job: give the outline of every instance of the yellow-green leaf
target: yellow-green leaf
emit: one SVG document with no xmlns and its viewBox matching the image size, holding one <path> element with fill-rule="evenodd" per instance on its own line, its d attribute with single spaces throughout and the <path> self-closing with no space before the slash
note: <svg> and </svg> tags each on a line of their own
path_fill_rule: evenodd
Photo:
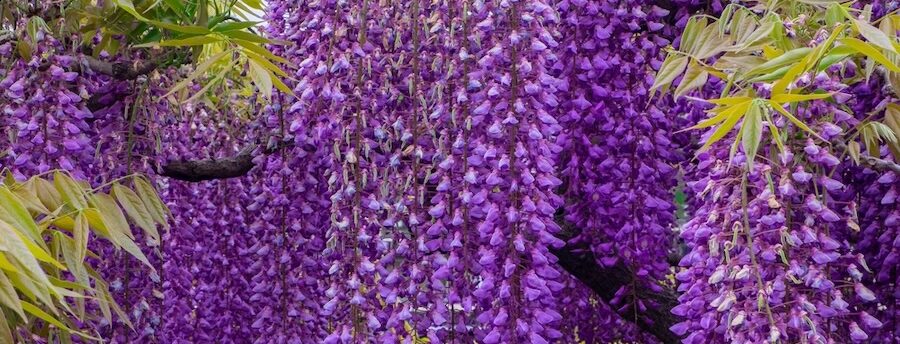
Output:
<svg viewBox="0 0 900 344">
<path fill-rule="evenodd" d="M 115 183 L 112 187 L 112 194 L 125 211 L 125 212 L 138 226 L 144 230 L 145 234 L 158 243 L 160 238 L 152 217 L 140 197 L 130 189 Z"/>
<path fill-rule="evenodd" d="M 72 179 L 65 173 L 61 172 L 54 172 L 54 184 L 57 190 L 67 204 L 76 209 L 83 209 L 87 207 L 87 204 L 85 198 L 84 191 L 80 185 Z"/>
<path fill-rule="evenodd" d="M 206 72 L 209 68 L 225 56 L 234 51 L 229 49 L 221 52 L 208 58 L 201 63 L 197 65 L 193 72 L 187 77 L 181 80 L 174 86 L 164 95 L 161 97 L 165 98 L 174 93 L 186 87 L 195 79 Z"/>
<path fill-rule="evenodd" d="M 246 50 L 242 52 L 249 58 L 256 62 L 261 66 L 273 73 L 279 75 L 283 77 L 289 77 L 289 75 L 280 68 L 269 61 L 265 58 L 250 51 Z"/>
<path fill-rule="evenodd" d="M 242 30 L 253 27 L 260 23 L 260 21 L 244 21 L 240 22 L 223 22 L 218 24 L 214 27 L 212 29 L 213 32 L 222 32 L 236 30 Z"/>
<path fill-rule="evenodd" d="M 151 20 L 147 20 L 146 22 L 157 27 L 158 27 L 181 33 L 202 35 L 206 34 L 210 32 L 207 28 L 199 26 L 185 25 L 178 25 L 159 21 Z"/>
<path fill-rule="evenodd" d="M 860 144 L 856 141 L 852 141 L 848 143 L 848 153 L 856 164 L 859 165 L 860 163 L 860 154 L 861 152 L 860 147 L 861 149 Z"/>
<path fill-rule="evenodd" d="M 5 306 L 11 309 L 20 316 L 22 320 L 28 320 L 21 307 L 19 298 L 12 283 L 7 277 L 5 273 L 0 272 L 0 305 Z"/>
<path fill-rule="evenodd" d="M 234 39 L 241 40 L 255 43 L 266 44 L 271 44 L 276 42 L 273 41 L 252 33 L 244 31 L 227 31 L 221 33 Z"/>
<path fill-rule="evenodd" d="M 26 208 L 22 203 L 20 199 L 5 186 L 0 186 L 0 221 L 4 221 L 16 228 L 23 230 L 32 240 L 40 240 L 40 231 L 37 225 Z"/>
<path fill-rule="evenodd" d="M 670 53 L 667 57 L 656 76 L 654 83 L 650 89 L 650 93 L 654 94 L 655 90 L 666 87 L 680 75 L 687 65 L 689 57 L 685 56 L 680 56 L 673 53 Z"/>
<path fill-rule="evenodd" d="M 0 342 L 5 343 L 14 343 L 14 340 L 11 329 L 7 321 L 6 315 L 0 307 Z"/>
<path fill-rule="evenodd" d="M 50 284 L 46 274 L 29 248 L 26 242 L 30 242 L 30 240 L 24 240 L 19 232 L 13 227 L 0 219 L 0 235 L 5 236 L 7 245 L 9 249 L 8 253 L 18 262 L 35 281 L 43 285 L 48 285 Z"/>
<path fill-rule="evenodd" d="M 893 40 L 886 34 L 879 29 L 873 26 L 867 22 L 859 19 L 854 19 L 853 23 L 858 32 L 872 44 L 885 50 L 893 53 L 897 53 L 896 48 L 895 50 Z"/>
<path fill-rule="evenodd" d="M 733 105 L 716 109 L 721 109 L 716 116 L 706 119 L 691 127 L 688 129 L 701 129 L 713 126 L 732 117 L 736 114 L 741 115 L 746 112 L 751 104 L 752 100 L 747 100 L 747 101 Z"/>
<path fill-rule="evenodd" d="M 706 84 L 709 74 L 702 66 L 692 60 L 680 83 L 674 92 L 674 96 L 676 100 L 686 94 L 693 90 L 701 87 Z"/>
<path fill-rule="evenodd" d="M 741 131 L 742 143 L 748 167 L 752 172 L 753 167 L 753 163 L 760 144 L 761 137 L 762 119 L 766 110 L 762 101 L 758 100 L 754 100 L 745 115 L 742 124 Z"/>
<path fill-rule="evenodd" d="M 169 228 L 168 218 L 169 210 L 159 197 L 155 189 L 146 181 L 142 178 L 135 178 L 134 180 L 135 188 L 139 196 L 145 205 L 151 216 L 155 222 L 162 225 L 166 228 Z"/>
<path fill-rule="evenodd" d="M 89 234 L 89 228 L 88 221 L 83 212 L 79 212 L 75 217 L 73 234 L 73 238 L 75 242 L 75 256 L 78 262 L 83 262 L 86 256 Z"/>
<path fill-rule="evenodd" d="M 732 130 L 738 121 L 742 118 L 745 113 L 741 112 L 735 111 L 719 126 L 715 130 L 712 135 L 704 144 L 699 150 L 700 153 L 708 149 L 711 145 L 720 140 Z M 747 106 L 749 109 L 749 102 Z"/>
<path fill-rule="evenodd" d="M 274 54 L 267 49 L 255 43 L 250 42 L 241 40 L 234 40 L 233 42 L 238 45 L 242 47 L 246 50 L 250 51 L 266 58 L 273 61 L 285 64 L 290 65 L 289 61 L 281 57 Z"/>
<path fill-rule="evenodd" d="M 883 54 L 870 44 L 855 38 L 844 38 L 840 42 L 852 48 L 866 56 L 871 58 L 883 65 L 891 71 L 894 72 L 900 72 L 900 68 L 892 62 Z"/>
<path fill-rule="evenodd" d="M 26 301 L 21 301 L 21 305 L 24 311 L 33 315 L 40 319 L 44 320 L 48 323 L 53 325 L 60 329 L 70 332 L 73 331 L 61 322 L 49 314 L 45 312 L 36 306 Z"/>
<path fill-rule="evenodd" d="M 832 96 L 830 93 L 810 94 L 802 94 L 780 93 L 782 94 L 773 95 L 771 98 L 772 101 L 780 104 L 797 102 L 802 101 L 824 99 L 828 98 Z"/>
<path fill-rule="evenodd" d="M 272 93 L 273 83 L 269 72 L 265 68 L 261 66 L 256 62 L 251 59 L 247 61 L 249 62 L 250 69 L 249 73 L 254 83 L 266 99 L 271 99 Z"/>
<path fill-rule="evenodd" d="M 776 70 L 784 66 L 789 65 L 794 62 L 798 61 L 808 55 L 812 50 L 812 48 L 802 47 L 785 52 L 777 57 L 747 71 L 745 74 L 749 76 L 768 73 Z"/>
<path fill-rule="evenodd" d="M 204 45 L 219 42 L 223 40 L 218 36 L 214 35 L 204 35 L 202 36 L 196 36 L 183 39 L 168 40 L 162 41 L 158 43 L 159 46 L 168 47 L 176 47 L 193 46 Z"/>
<path fill-rule="evenodd" d="M 788 112 L 783 106 L 776 102 L 769 101 L 770 106 L 777 111 L 790 120 L 790 121 L 803 130 L 811 134 L 815 137 L 819 139 L 825 141 L 822 137 L 813 131 L 804 123 Z"/>
</svg>

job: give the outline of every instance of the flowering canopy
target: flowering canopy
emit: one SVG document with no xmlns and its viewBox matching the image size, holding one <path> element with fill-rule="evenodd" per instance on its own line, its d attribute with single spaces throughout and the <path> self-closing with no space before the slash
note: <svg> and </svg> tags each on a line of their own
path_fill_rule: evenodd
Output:
<svg viewBox="0 0 900 344">
<path fill-rule="evenodd" d="M 900 104 L 896 104 L 900 41 L 896 2 L 846 3 L 800 0 L 781 3 L 626 0 L 449 0 L 421 1 L 328 0 L 148 1 L 113 0 L 100 2 L 0 4 L 0 168 L 17 208 L 0 204 L 0 229 L 19 230 L 34 223 L 33 250 L 13 251 L 6 236 L 0 237 L 0 290 L 0 339 L 52 342 L 107 340 L 117 343 L 584 343 L 619 341 L 676 343 L 897 342 L 897 297 L 900 213 L 896 200 L 900 181 Z M 71 183 L 99 200 L 78 208 L 61 203 Z M 22 268 L 47 281 L 31 289 L 16 271 Z M 76 301 L 83 292 L 98 299 L 94 304 Z M 51 171 L 58 186 L 41 189 Z M 120 232 L 103 231 L 113 221 Z"/>
</svg>

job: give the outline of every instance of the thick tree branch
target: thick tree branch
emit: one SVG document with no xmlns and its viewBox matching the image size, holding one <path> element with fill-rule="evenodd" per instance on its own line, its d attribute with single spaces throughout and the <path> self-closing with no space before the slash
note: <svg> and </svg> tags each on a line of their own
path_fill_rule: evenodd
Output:
<svg viewBox="0 0 900 344">
<path fill-rule="evenodd" d="M 551 250 L 559 259 L 558 264 L 570 274 L 582 282 L 606 302 L 611 302 L 619 288 L 632 285 L 634 274 L 630 269 L 621 263 L 611 267 L 604 267 L 598 264 L 590 249 L 575 247 L 568 245 L 560 249 Z M 647 307 L 646 311 L 640 312 L 635 319 L 635 314 L 621 314 L 624 320 L 636 321 L 636 325 L 645 332 L 654 335 L 661 343 L 670 344 L 680 343 L 679 337 L 668 329 L 681 320 L 670 311 L 678 304 L 677 293 L 669 287 L 660 285 L 662 292 L 656 292 L 648 288 L 639 288 L 635 290 L 637 299 L 641 300 Z M 563 240 L 570 239 L 572 233 L 562 233 Z"/>
<path fill-rule="evenodd" d="M 90 70 L 100 74 L 107 75 L 120 80 L 132 80 L 144 75 L 148 74 L 155 70 L 160 64 L 160 59 L 152 60 L 145 62 L 109 62 L 103 61 L 88 55 L 83 56 L 84 63 Z"/>
<path fill-rule="evenodd" d="M 159 172 L 160 175 L 183 181 L 194 182 L 209 180 L 233 178 L 242 176 L 247 174 L 254 166 L 252 153 L 256 149 L 256 145 L 250 145 L 242 149 L 236 156 L 217 159 L 189 160 L 174 161 L 162 166 Z"/>
<path fill-rule="evenodd" d="M 157 173 L 162 176 L 184 181 L 195 182 L 210 180 L 234 178 L 244 176 L 255 166 L 253 153 L 259 145 L 251 144 L 242 149 L 239 153 L 234 156 L 224 158 L 195 160 L 181 160 L 169 162 L 161 166 Z M 262 150 L 261 154 L 267 155 L 276 152 L 279 148 L 291 146 L 294 142 L 290 141 L 271 141 L 269 145 Z M 316 149 L 310 145 L 302 147 L 306 150 L 310 152 Z"/>
</svg>

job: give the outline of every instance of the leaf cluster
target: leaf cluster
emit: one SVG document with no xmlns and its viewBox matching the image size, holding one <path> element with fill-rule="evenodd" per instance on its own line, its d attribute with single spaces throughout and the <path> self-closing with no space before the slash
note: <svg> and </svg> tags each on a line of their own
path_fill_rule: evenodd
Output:
<svg viewBox="0 0 900 344">
<path fill-rule="evenodd" d="M 0 343 L 13 343 L 21 328 L 52 342 L 71 343 L 73 334 L 87 341 L 100 341 L 99 335 L 79 330 L 77 324 L 102 319 L 112 324 L 114 313 L 118 319 L 131 326 L 127 316 L 117 304 L 110 293 L 109 283 L 94 269 L 91 262 L 100 257 L 89 249 L 89 241 L 93 238 L 101 238 L 139 260 L 152 270 L 152 265 L 138 246 L 131 230 L 132 224 L 142 229 L 149 245 L 156 246 L 161 241 L 157 226 L 168 228 L 169 211 L 147 179 L 136 175 L 116 180 L 106 185 L 110 191 L 106 193 L 74 179 L 64 171 L 52 171 L 52 180 L 40 174 L 20 183 L 7 172 L 0 187 Z M 95 303 L 101 314 L 90 314 L 86 305 L 90 302 Z M 126 187 L 119 182 L 130 180 L 134 188 Z"/>
<path fill-rule="evenodd" d="M 677 49 L 671 48 L 657 74 L 651 93 L 667 91 L 680 76 L 680 81 L 672 92 L 676 99 L 702 88 L 713 76 L 726 83 L 719 98 L 705 100 L 716 106 L 708 112 L 711 117 L 688 129 L 710 128 L 713 132 L 701 147 L 701 152 L 724 138 L 740 124 L 731 147 L 731 155 L 741 145 L 751 169 L 762 139 L 761 127 L 767 127 L 773 142 L 782 150 L 786 133 L 774 125 L 774 113 L 778 113 L 810 137 L 822 138 L 793 114 L 797 107 L 808 101 L 829 99 L 832 95 L 815 88 L 815 84 L 805 85 L 798 82 L 801 78 L 811 79 L 835 65 L 850 60 L 865 67 L 862 75 L 842 82 L 848 85 L 871 78 L 877 67 L 896 94 L 900 80 L 900 45 L 897 34 L 900 29 L 900 16 L 893 13 L 873 21 L 870 6 L 860 10 L 852 8 L 852 2 L 815 0 L 757 2 L 752 8 L 736 2 L 729 4 L 718 18 L 702 15 L 693 16 L 686 26 Z M 857 128 L 870 153 L 877 155 L 878 142 L 886 142 L 900 160 L 900 148 L 897 144 L 897 105 L 891 104 L 883 122 L 867 121 Z"/>
</svg>

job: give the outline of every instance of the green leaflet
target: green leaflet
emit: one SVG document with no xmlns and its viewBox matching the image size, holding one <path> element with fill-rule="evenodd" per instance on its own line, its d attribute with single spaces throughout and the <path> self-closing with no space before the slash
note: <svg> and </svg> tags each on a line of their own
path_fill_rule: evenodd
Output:
<svg viewBox="0 0 900 344">
<path fill-rule="evenodd" d="M 753 171 L 753 163 L 760 144 L 761 137 L 762 119 L 767 111 L 763 101 L 759 99 L 754 99 L 744 118 L 741 130 L 741 134 L 743 149 L 746 155 L 746 159 L 749 170 Z"/>
</svg>

